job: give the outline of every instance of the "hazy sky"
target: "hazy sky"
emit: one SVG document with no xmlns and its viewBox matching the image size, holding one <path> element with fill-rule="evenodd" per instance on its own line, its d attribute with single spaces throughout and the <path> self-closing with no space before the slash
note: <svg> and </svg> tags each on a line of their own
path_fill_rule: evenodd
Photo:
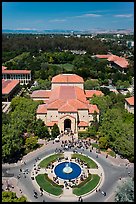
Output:
<svg viewBox="0 0 136 204">
<path fill-rule="evenodd" d="M 2 29 L 25 29 L 23 30 L 31 29 L 65 29 L 80 30 L 99 29 L 97 28 L 104 29 L 134 29 L 134 2 L 2 2 Z"/>
</svg>

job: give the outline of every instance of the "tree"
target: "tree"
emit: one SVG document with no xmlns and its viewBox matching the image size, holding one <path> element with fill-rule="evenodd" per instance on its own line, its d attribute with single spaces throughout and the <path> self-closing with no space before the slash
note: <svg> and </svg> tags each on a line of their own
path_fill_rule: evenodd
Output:
<svg viewBox="0 0 136 204">
<path fill-rule="evenodd" d="M 37 136 L 33 136 L 31 135 L 30 137 L 26 138 L 25 142 L 25 146 L 26 150 L 33 150 L 37 147 L 38 137 Z"/>
<path fill-rule="evenodd" d="M 107 149 L 108 145 L 108 141 L 106 137 L 100 137 L 99 140 L 99 147 L 103 149 Z"/>
<path fill-rule="evenodd" d="M 130 178 L 128 179 L 127 179 L 125 183 L 123 183 L 120 187 L 119 185 L 115 196 L 115 202 L 134 202 L 134 180 Z"/>
<path fill-rule="evenodd" d="M 52 138 L 56 138 L 60 133 L 60 131 L 58 125 L 55 123 L 52 128 L 51 131 L 51 136 Z"/>
<path fill-rule="evenodd" d="M 48 128 L 41 119 L 37 119 L 39 120 L 36 120 L 34 130 L 34 134 L 40 138 L 48 138 L 50 135 L 48 129 Z"/>
<path fill-rule="evenodd" d="M 98 89 L 100 88 L 100 84 L 98 80 L 86 80 L 84 84 L 84 86 L 85 90 L 89 90 Z"/>
<path fill-rule="evenodd" d="M 27 200 L 25 196 L 21 196 L 20 198 L 17 197 L 15 192 L 7 191 L 3 191 L 2 194 L 2 202 L 8 202 L 6 203 L 11 202 L 26 202 Z"/>
</svg>

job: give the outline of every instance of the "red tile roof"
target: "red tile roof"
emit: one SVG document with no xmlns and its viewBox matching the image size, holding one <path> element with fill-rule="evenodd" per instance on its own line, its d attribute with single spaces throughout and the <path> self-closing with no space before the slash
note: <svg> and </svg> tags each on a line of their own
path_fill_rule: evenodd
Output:
<svg viewBox="0 0 136 204">
<path fill-rule="evenodd" d="M 40 105 L 39 105 L 37 110 L 36 113 L 39 114 L 43 114 L 47 113 L 47 105 L 46 104 L 42 104 Z"/>
<path fill-rule="evenodd" d="M 60 74 L 58 75 L 53 77 L 51 82 L 54 83 L 60 83 L 58 82 L 63 83 L 83 83 L 84 82 L 83 78 L 75 74 Z"/>
<path fill-rule="evenodd" d="M 49 100 L 47 101 L 46 102 L 47 107 L 46 105 L 47 110 L 58 110 L 58 112 L 78 112 L 78 110 L 89 110 L 90 105 L 88 99 L 87 101 L 86 96 L 84 92 L 81 88 L 72 86 L 59 86 L 51 91 Z M 97 107 L 98 106 L 92 106 L 91 111 L 93 113 L 95 108 L 97 112 L 99 111 Z M 93 91 L 93 95 L 95 93 L 103 94 L 103 93 L 99 91 L 95 92 L 96 91 Z"/>
<path fill-rule="evenodd" d="M 99 109 L 98 109 L 97 105 L 89 104 L 89 113 L 94 113 L 96 111 L 98 113 L 99 113 Z"/>
<path fill-rule="evenodd" d="M 61 107 L 60 107 L 58 111 L 61 112 L 77 112 L 77 109 L 76 109 L 72 106 L 69 104 L 67 103 L 65 104 Z"/>
<path fill-rule="evenodd" d="M 51 103 L 56 100 L 61 99 L 65 101 L 69 100 L 70 99 L 76 99 L 81 101 L 85 103 L 87 103 L 87 102 L 83 89 L 79 88 L 80 87 L 70 86 L 60 86 L 56 88 L 51 91 L 50 100 L 49 98 L 49 103 Z"/>
<path fill-rule="evenodd" d="M 19 84 L 19 80 L 4 80 L 3 78 L 2 83 L 2 94 L 8 94 Z"/>
<path fill-rule="evenodd" d="M 47 124 L 46 125 L 50 127 L 54 126 L 54 124 L 58 124 L 58 121 L 50 121 L 52 122 L 47 122 Z"/>
<path fill-rule="evenodd" d="M 37 91 L 33 91 L 33 93 L 31 95 L 32 98 L 49 98 L 51 93 L 51 90 L 35 90 Z"/>
<path fill-rule="evenodd" d="M 78 125 L 78 127 L 87 127 L 88 125 L 88 123 L 84 121 L 80 121 Z"/>
<path fill-rule="evenodd" d="M 112 55 L 98 55 L 100 54 L 94 56 L 98 57 L 97 58 L 103 59 L 107 59 Z"/>
<path fill-rule="evenodd" d="M 2 70 L 2 74 L 30 74 L 31 72 L 31 70 Z"/>
<path fill-rule="evenodd" d="M 110 54 L 112 55 L 96 55 L 97 58 L 107 58 L 108 61 L 111 61 L 118 65 L 122 68 L 127 68 L 128 64 L 129 64 L 127 60 L 125 58 L 114 55 Z"/>
<path fill-rule="evenodd" d="M 124 58 L 114 55 L 111 55 L 108 59 L 108 61 L 112 61 L 116 64 L 123 68 L 127 68 L 128 64 L 128 61 Z"/>
<path fill-rule="evenodd" d="M 2 66 L 2 67 L 2 71 L 6 69 L 8 68 L 4 66 Z"/>
<path fill-rule="evenodd" d="M 103 96 L 104 95 L 101 91 L 97 90 L 85 90 L 86 97 L 88 98 L 92 98 L 93 96 L 94 95 L 99 96 Z"/>
<path fill-rule="evenodd" d="M 127 98 L 124 99 L 129 103 L 127 104 L 134 106 L 134 96 L 131 97 Z"/>
</svg>

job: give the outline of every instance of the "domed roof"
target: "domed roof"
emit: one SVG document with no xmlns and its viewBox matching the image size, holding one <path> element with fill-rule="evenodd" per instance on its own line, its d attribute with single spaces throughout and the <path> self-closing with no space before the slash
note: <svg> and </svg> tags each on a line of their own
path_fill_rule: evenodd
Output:
<svg viewBox="0 0 136 204">
<path fill-rule="evenodd" d="M 84 82 L 83 78 L 75 74 L 60 74 L 58 75 L 53 77 L 51 82 L 54 83 L 60 83 L 58 82 L 63 83 L 84 83 Z"/>
</svg>

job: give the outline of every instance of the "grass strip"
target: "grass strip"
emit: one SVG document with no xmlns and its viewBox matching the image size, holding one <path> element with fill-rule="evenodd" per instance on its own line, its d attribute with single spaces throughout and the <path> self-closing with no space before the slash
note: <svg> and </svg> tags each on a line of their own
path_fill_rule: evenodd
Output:
<svg viewBox="0 0 136 204">
<path fill-rule="evenodd" d="M 64 158 L 64 155 L 62 154 L 54 154 L 42 160 L 39 164 L 40 167 L 43 168 L 47 168 L 47 167 L 51 162 L 55 162 L 58 158 Z"/>
<path fill-rule="evenodd" d="M 62 185 L 60 186 L 58 185 L 48 178 L 47 174 L 40 174 L 36 176 L 36 180 L 39 186 L 47 192 L 53 195 L 54 195 L 58 196 L 62 194 L 63 190 L 62 189 L 63 186 Z"/>
<path fill-rule="evenodd" d="M 73 188 L 73 194 L 78 195 L 76 196 L 80 196 L 87 193 L 91 191 L 96 187 L 99 182 L 100 178 L 97 174 L 92 174 L 91 176 L 93 177 L 90 177 L 90 181 L 84 183 L 84 185 L 80 186 L 80 185 L 79 183 L 79 187 Z"/>
<path fill-rule="evenodd" d="M 88 168 L 98 168 L 97 164 L 91 159 L 89 157 L 79 154 L 75 154 L 77 153 L 73 154 L 72 154 L 71 158 L 74 159 L 78 158 L 82 161 L 86 163 Z"/>
</svg>

